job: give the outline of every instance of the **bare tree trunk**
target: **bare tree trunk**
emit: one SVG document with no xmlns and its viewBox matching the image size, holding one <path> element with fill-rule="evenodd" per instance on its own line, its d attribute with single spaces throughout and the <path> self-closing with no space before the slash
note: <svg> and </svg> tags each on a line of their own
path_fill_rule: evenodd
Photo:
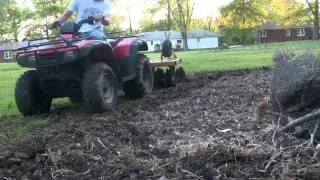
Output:
<svg viewBox="0 0 320 180">
<path fill-rule="evenodd" d="M 183 39 L 184 50 L 187 50 L 188 48 L 188 43 L 187 32 L 190 26 L 192 19 L 193 12 L 196 0 L 194 0 L 192 4 L 191 3 L 189 0 L 188 1 L 180 0 L 171 1 L 174 2 L 172 3 L 170 9 L 170 13 L 175 21 L 179 27 L 180 32 Z M 166 0 L 166 3 L 170 3 L 170 0 Z"/>
<path fill-rule="evenodd" d="M 169 3 L 167 3 L 167 12 L 168 10 L 167 14 L 168 12 L 167 17 L 167 29 L 168 31 L 171 30 L 172 25 L 171 16 L 171 11 L 170 13 L 171 9 L 171 4 Z"/>
<path fill-rule="evenodd" d="M 134 34 L 133 33 L 132 25 L 131 16 L 129 12 L 128 11 L 129 25 L 130 31 L 130 35 Z"/>
<path fill-rule="evenodd" d="M 18 34 L 16 33 L 14 33 L 14 41 L 17 42 L 18 42 Z"/>
<path fill-rule="evenodd" d="M 183 31 L 182 33 L 181 31 L 181 35 L 183 39 L 183 44 L 184 50 L 188 50 L 188 41 L 187 32 Z"/>
<path fill-rule="evenodd" d="M 319 37 L 319 4 L 318 0 L 316 0 L 315 3 L 314 18 L 314 26 L 313 39 L 318 39 Z"/>
<path fill-rule="evenodd" d="M 308 3 L 309 8 L 312 13 L 314 17 L 314 22 L 313 35 L 313 39 L 318 39 L 319 37 L 319 0 L 315 0 L 314 4 L 314 8 L 311 2 L 308 1 L 310 0 L 306 0 L 307 5 Z"/>
<path fill-rule="evenodd" d="M 49 38 L 49 29 L 48 28 L 44 26 L 45 32 L 46 34 L 46 38 Z M 47 25 L 48 23 L 48 18 L 46 16 L 45 21 Z"/>
</svg>

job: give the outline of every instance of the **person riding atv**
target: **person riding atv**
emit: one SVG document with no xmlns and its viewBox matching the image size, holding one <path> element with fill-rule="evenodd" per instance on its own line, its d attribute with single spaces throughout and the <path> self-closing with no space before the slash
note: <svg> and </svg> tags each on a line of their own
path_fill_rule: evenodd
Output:
<svg viewBox="0 0 320 180">
<path fill-rule="evenodd" d="M 95 23 L 87 23 L 82 25 L 78 31 L 82 36 L 86 37 L 90 37 L 99 40 L 106 40 L 106 36 L 103 30 L 103 26 L 107 26 L 110 24 L 111 8 L 111 4 L 109 0 L 71 0 L 70 4 L 68 6 L 67 10 L 57 19 L 52 23 L 50 27 L 51 29 L 56 28 L 70 18 L 71 15 L 75 12 L 77 13 L 76 20 L 78 23 L 85 19 L 92 18 L 93 18 L 94 22 Z"/>
<path fill-rule="evenodd" d="M 136 36 L 106 37 L 103 31 L 103 26 L 108 24 L 107 18 L 109 15 L 110 6 L 108 0 L 71 0 L 68 10 L 52 24 L 52 28 L 60 28 L 59 36 L 32 39 L 28 41 L 27 46 L 20 48 L 17 53 L 17 64 L 26 68 L 32 68 L 21 75 L 17 80 L 15 88 L 15 99 L 18 110 L 25 116 L 29 116 L 41 113 L 49 113 L 53 98 L 69 98 L 70 102 L 84 104 L 92 113 L 102 113 L 110 110 L 118 104 L 118 96 L 120 92 L 126 97 L 131 100 L 141 98 L 153 92 L 154 82 L 153 73 L 150 60 L 143 52 L 148 50 L 147 42 Z M 71 15 L 73 11 L 78 11 L 76 23 L 71 21 L 65 22 Z"/>
</svg>

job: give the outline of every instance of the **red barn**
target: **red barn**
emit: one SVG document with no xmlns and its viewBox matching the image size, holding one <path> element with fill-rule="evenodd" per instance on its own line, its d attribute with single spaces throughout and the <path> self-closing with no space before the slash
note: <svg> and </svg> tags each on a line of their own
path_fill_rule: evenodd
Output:
<svg viewBox="0 0 320 180">
<path fill-rule="evenodd" d="M 305 23 L 307 24 L 301 26 L 283 27 L 275 25 L 270 23 L 266 23 L 259 28 L 259 33 L 257 38 L 257 42 L 260 43 L 279 42 L 295 40 L 305 40 L 312 39 L 313 37 L 313 27 L 312 23 Z"/>
</svg>

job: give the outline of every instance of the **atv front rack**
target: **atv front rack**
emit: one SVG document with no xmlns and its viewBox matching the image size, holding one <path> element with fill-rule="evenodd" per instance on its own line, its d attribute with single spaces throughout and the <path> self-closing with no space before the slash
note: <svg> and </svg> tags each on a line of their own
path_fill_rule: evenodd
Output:
<svg viewBox="0 0 320 180">
<path fill-rule="evenodd" d="M 72 37 L 73 38 L 68 39 L 64 37 L 62 36 L 64 35 L 61 35 L 57 36 L 45 38 L 43 38 L 33 39 L 28 41 L 28 46 L 19 48 L 18 50 L 20 51 L 23 50 L 28 50 L 26 49 L 37 47 L 50 45 L 66 43 L 67 46 L 69 47 L 73 46 L 72 43 L 75 42 L 84 40 L 89 39 L 91 38 L 89 37 L 82 37 L 76 36 L 76 38 Z M 49 39 L 54 39 L 56 40 L 45 42 L 41 42 L 37 44 L 33 45 L 31 45 L 31 42 L 39 41 L 44 40 L 51 40 Z"/>
<path fill-rule="evenodd" d="M 61 35 L 60 36 L 54 37 L 35 39 L 29 41 L 28 46 L 24 47 L 18 49 L 16 56 L 19 63 L 27 65 L 33 67 L 38 67 L 55 66 L 58 68 L 59 65 L 63 63 L 69 62 L 79 57 L 79 47 L 72 42 L 82 41 L 80 40 L 91 39 L 88 37 L 75 37 L 77 38 L 72 37 L 67 39 Z M 37 47 L 54 45 L 57 44 L 67 44 L 60 47 L 51 47 L 37 48 Z M 55 39 L 47 42 L 40 42 L 34 45 L 31 45 L 31 42 L 36 41 L 45 40 L 49 40 L 51 39 Z"/>
</svg>

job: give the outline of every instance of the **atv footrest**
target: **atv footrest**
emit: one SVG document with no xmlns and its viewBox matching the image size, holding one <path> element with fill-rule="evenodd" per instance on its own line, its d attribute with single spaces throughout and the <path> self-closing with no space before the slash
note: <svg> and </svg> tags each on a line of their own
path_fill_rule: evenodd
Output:
<svg viewBox="0 0 320 180">
<path fill-rule="evenodd" d="M 170 60 L 166 60 L 160 61 L 162 60 L 158 61 L 160 60 L 151 60 L 150 63 L 152 67 L 162 67 L 175 66 L 182 63 L 182 59 L 181 58 L 177 58 L 177 59 Z"/>
</svg>

